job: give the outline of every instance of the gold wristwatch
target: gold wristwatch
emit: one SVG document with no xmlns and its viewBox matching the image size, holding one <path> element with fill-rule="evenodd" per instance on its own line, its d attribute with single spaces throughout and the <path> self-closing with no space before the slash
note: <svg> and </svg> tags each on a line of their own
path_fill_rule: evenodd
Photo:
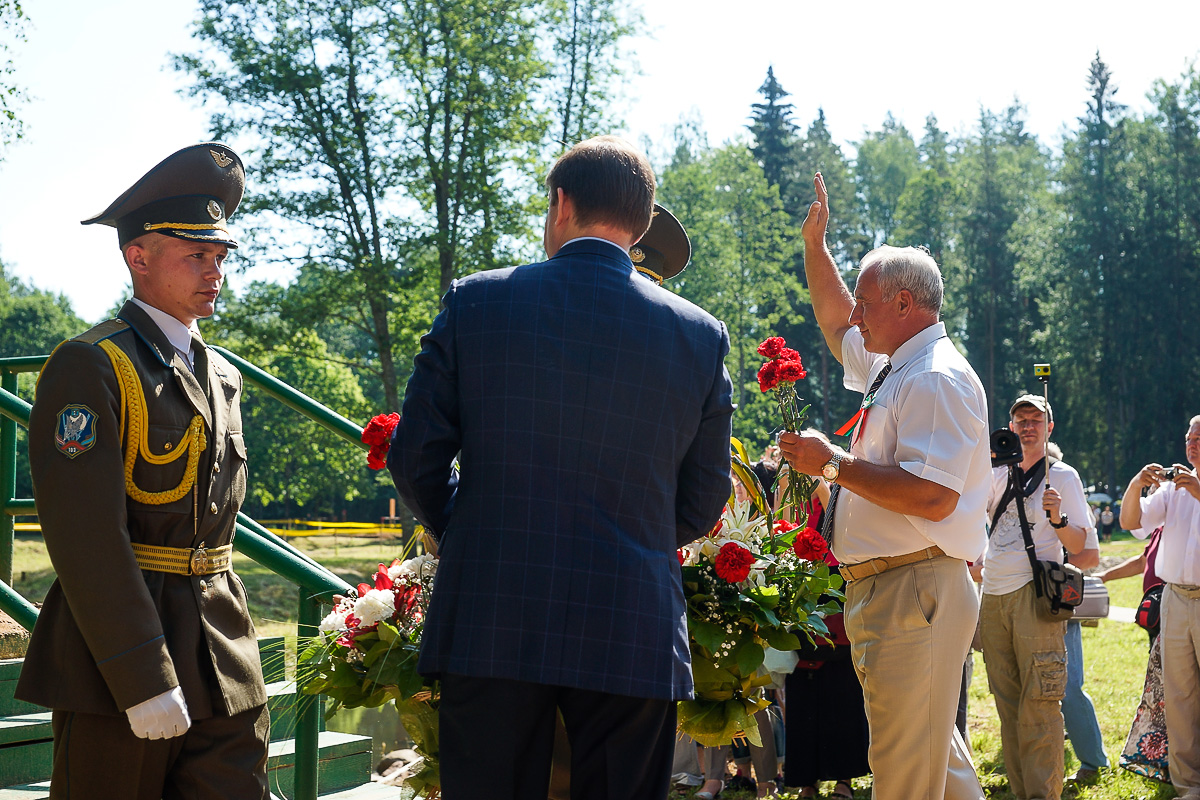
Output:
<svg viewBox="0 0 1200 800">
<path fill-rule="evenodd" d="M 843 460 L 843 456 L 839 453 L 834 453 L 831 459 L 822 467 L 821 472 L 822 476 L 829 482 L 836 482 L 840 474 L 841 464 Z"/>
</svg>

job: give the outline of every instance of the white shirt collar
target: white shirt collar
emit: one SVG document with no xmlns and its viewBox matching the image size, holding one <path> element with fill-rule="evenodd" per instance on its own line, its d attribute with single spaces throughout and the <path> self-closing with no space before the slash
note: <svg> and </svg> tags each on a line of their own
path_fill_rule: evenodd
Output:
<svg viewBox="0 0 1200 800">
<path fill-rule="evenodd" d="M 934 342 L 946 336 L 946 330 L 943 322 L 936 322 L 916 334 L 899 346 L 889 360 L 892 365 L 893 369 L 898 369 L 923 351 Z"/>
<path fill-rule="evenodd" d="M 562 246 L 564 247 L 574 242 L 590 240 L 593 240 L 607 243 L 615 247 L 623 253 L 628 254 L 628 250 L 622 247 L 618 244 L 610 240 L 601 237 L 593 236 L 581 236 L 568 241 Z"/>
<path fill-rule="evenodd" d="M 185 325 L 179 320 L 169 314 L 146 303 L 135 297 L 131 300 L 145 311 L 166 336 L 173 347 L 182 354 L 186 354 L 187 359 L 192 363 L 191 344 L 192 336 L 200 337 L 198 328 L 194 323 L 190 326 Z"/>
</svg>

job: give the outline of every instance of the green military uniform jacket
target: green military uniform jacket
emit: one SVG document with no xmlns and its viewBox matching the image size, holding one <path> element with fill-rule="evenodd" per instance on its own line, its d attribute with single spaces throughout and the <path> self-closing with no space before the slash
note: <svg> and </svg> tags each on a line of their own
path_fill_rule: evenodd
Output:
<svg viewBox="0 0 1200 800">
<path fill-rule="evenodd" d="M 247 467 L 240 412 L 241 376 L 223 357 L 208 348 L 207 393 L 156 323 L 137 305 L 129 301 L 117 317 L 58 347 L 41 372 L 29 426 L 29 455 L 36 502 L 46 544 L 58 577 L 47 595 L 32 637 L 16 693 L 18 698 L 58 710 L 113 715 L 180 685 L 193 718 L 237 713 L 266 703 L 254 625 L 249 615 L 244 586 L 232 570 L 204 576 L 140 570 L 130 542 L 179 548 L 218 547 L 232 542 L 236 515 L 245 495 Z M 196 486 L 181 498 L 162 505 L 145 504 L 127 496 L 121 423 L 121 387 L 102 340 L 116 344 L 134 364 L 147 405 L 149 453 L 161 455 L 178 446 L 195 414 L 202 415 L 207 446 L 200 456 Z M 187 458 L 156 466 L 140 456 L 132 470 L 137 488 L 154 493 L 179 487 L 185 473 Z"/>
</svg>

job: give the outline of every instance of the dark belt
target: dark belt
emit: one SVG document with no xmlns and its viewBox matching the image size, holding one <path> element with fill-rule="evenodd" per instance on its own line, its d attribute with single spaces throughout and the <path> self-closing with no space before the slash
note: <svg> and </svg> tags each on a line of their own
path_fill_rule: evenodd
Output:
<svg viewBox="0 0 1200 800">
<path fill-rule="evenodd" d="M 922 550 L 898 556 L 874 558 L 864 562 L 850 565 L 842 565 L 838 567 L 839 572 L 847 582 L 882 573 L 898 567 L 943 556 L 946 555 L 939 546 L 932 546 Z"/>
</svg>

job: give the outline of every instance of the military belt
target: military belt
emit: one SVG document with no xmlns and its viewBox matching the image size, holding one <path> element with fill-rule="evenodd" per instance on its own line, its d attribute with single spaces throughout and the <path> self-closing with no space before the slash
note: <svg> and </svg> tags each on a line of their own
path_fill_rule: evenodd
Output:
<svg viewBox="0 0 1200 800">
<path fill-rule="evenodd" d="M 215 548 L 180 548 L 132 543 L 132 548 L 140 568 L 145 570 L 185 575 L 206 575 L 227 571 L 231 565 L 233 548 L 231 544 Z"/>
<path fill-rule="evenodd" d="M 902 566 L 946 555 L 938 545 L 915 552 L 893 557 L 882 557 L 851 565 L 842 565 L 838 567 L 839 572 L 846 581 L 855 580 L 874 575 Z"/>
</svg>

